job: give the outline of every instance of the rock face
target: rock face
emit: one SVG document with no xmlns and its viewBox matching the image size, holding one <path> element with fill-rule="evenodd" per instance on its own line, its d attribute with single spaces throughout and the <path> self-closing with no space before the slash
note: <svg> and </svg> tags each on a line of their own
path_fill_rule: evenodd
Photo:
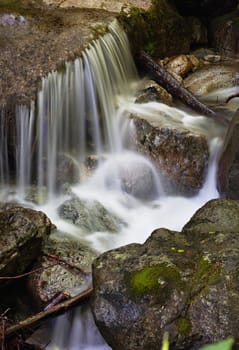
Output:
<svg viewBox="0 0 239 350">
<path fill-rule="evenodd" d="M 239 111 L 237 111 L 232 121 L 231 122 L 225 138 L 221 153 L 220 153 L 218 162 L 217 185 L 220 194 L 227 198 L 234 199 L 239 199 Z"/>
<path fill-rule="evenodd" d="M 220 199 L 208 202 L 203 208 L 196 213 L 181 233 L 162 229 L 155 230 L 144 244 L 132 244 L 104 253 L 93 262 L 93 276 L 94 292 L 92 302 L 92 307 L 96 323 L 109 345 L 116 350 L 123 349 L 127 350 L 142 349 L 158 350 L 165 332 L 169 333 L 170 346 L 175 350 L 183 349 L 190 350 L 198 349 L 203 344 L 217 341 L 232 335 L 235 339 L 235 346 L 239 344 L 238 330 L 239 322 L 238 312 L 239 296 L 237 290 L 238 280 L 239 254 L 238 231 L 239 203 L 234 201 Z M 232 211 L 233 215 L 227 216 Z"/>
<path fill-rule="evenodd" d="M 46 76 L 50 72 L 61 68 L 65 61 L 74 59 L 82 50 L 85 44 L 89 43 L 92 39 L 93 33 L 92 26 L 99 22 L 108 23 L 113 19 L 113 14 L 109 12 L 97 10 L 77 9 L 59 9 L 53 6 L 48 6 L 41 1 L 35 0 L 20 0 L 15 2 L 5 1 L 0 8 L 0 20 L 6 14 L 11 14 L 14 20 L 17 24 L 17 19 L 22 17 L 26 20 L 22 25 L 12 24 L 5 20 L 4 25 L 0 23 L 0 37 L 1 45 L 0 68 L 4 73 L 0 83 L 0 107 L 5 106 L 7 110 L 13 105 L 20 104 L 29 104 L 30 100 L 34 100 L 42 77 Z"/>
<path fill-rule="evenodd" d="M 91 282 L 91 265 L 93 260 L 98 254 L 79 241 L 68 236 L 60 232 L 55 232 L 49 236 L 49 238 L 44 245 L 43 250 L 44 255 L 38 260 L 38 267 L 42 267 L 42 270 L 29 276 L 28 283 L 29 288 L 37 306 L 41 307 L 49 302 L 57 293 L 64 292 L 71 296 L 73 296 L 79 293 L 86 288 Z"/>
<path fill-rule="evenodd" d="M 20 207 L 16 207 L 0 212 L 0 276 L 12 276 L 23 273 L 30 264 L 35 261 L 42 248 L 43 241 L 45 240 L 50 233 L 51 229 L 51 223 L 47 216 L 41 212 L 36 211 Z M 0 287 L 4 286 L 4 281 L 0 281 Z"/>
<path fill-rule="evenodd" d="M 160 121 L 154 122 L 150 122 L 132 115 L 135 128 L 135 138 L 136 150 L 142 153 L 151 159 L 158 169 L 166 192 L 188 195 L 193 195 L 201 188 L 204 180 L 208 164 L 209 154 L 208 146 L 206 138 L 202 135 L 190 132 L 189 130 L 178 127 L 171 127 L 160 124 Z"/>
</svg>

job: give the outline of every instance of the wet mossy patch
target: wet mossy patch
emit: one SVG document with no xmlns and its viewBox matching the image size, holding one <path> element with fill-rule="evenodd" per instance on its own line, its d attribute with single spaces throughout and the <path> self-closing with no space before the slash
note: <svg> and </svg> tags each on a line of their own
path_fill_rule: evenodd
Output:
<svg viewBox="0 0 239 350">
<path fill-rule="evenodd" d="M 185 336 L 189 334 L 191 331 L 192 327 L 191 323 L 187 318 L 181 317 L 180 318 L 176 320 L 176 324 L 178 332 L 181 336 Z"/>
<path fill-rule="evenodd" d="M 182 280 L 179 272 L 176 267 L 176 266 L 163 263 L 163 264 L 153 266 L 149 266 L 139 270 L 131 272 L 127 275 L 127 280 L 129 287 L 129 291 L 130 295 L 133 299 L 145 296 L 145 295 L 149 294 L 157 298 L 162 304 L 164 301 L 174 288 L 183 289 L 184 284 Z"/>
<path fill-rule="evenodd" d="M 130 8 L 130 12 L 126 17 L 123 11 L 119 17 L 129 36 L 133 51 L 136 52 L 139 48 L 144 50 L 149 54 L 155 57 L 163 57 L 189 51 L 190 46 L 191 34 L 190 29 L 185 24 L 184 20 L 170 4 L 167 0 L 152 0 L 152 4 L 150 10 L 148 11 L 134 7 Z"/>
</svg>

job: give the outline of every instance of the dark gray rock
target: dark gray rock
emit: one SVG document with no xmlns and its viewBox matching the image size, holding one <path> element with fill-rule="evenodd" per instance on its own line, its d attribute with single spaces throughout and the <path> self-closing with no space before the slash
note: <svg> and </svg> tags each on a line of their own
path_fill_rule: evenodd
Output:
<svg viewBox="0 0 239 350">
<path fill-rule="evenodd" d="M 19 207 L 15 207 L 0 212 L 0 276 L 14 276 L 23 273 L 29 265 L 36 260 L 41 251 L 43 242 L 50 233 L 52 226 L 50 221 L 44 213 L 30 209 Z M 2 287 L 6 281 L 0 279 L 0 286 Z"/>
<path fill-rule="evenodd" d="M 220 152 L 218 163 L 217 182 L 217 186 L 219 191 L 221 195 L 227 198 L 234 199 L 239 199 L 239 112 L 238 110 L 231 122 L 225 138 L 221 153 Z"/>
<path fill-rule="evenodd" d="M 238 329 L 239 325 L 239 297 L 238 292 L 239 250 L 238 228 L 239 206 L 238 202 L 220 199 L 209 202 L 195 214 L 190 222 L 186 225 L 181 233 L 162 229 L 155 230 L 144 244 L 132 244 L 104 253 L 93 262 L 93 279 L 94 289 L 92 303 L 92 307 L 96 323 L 109 345 L 115 350 L 123 349 L 127 350 L 142 349 L 158 350 L 165 332 L 169 333 L 170 346 L 175 350 L 197 350 L 204 344 L 217 341 L 232 335 L 235 340 L 235 346 L 239 345 Z M 233 214 L 228 218 L 229 208 Z M 204 223 L 199 229 L 198 223 Z"/>
</svg>

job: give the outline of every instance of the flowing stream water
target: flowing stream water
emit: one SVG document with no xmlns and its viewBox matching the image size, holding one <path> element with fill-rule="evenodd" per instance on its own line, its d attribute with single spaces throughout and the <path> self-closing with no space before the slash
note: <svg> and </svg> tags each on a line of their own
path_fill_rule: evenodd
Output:
<svg viewBox="0 0 239 350">
<path fill-rule="evenodd" d="M 216 156 L 221 144 L 224 131 L 212 121 L 202 116 L 192 116 L 187 112 L 160 103 L 134 104 L 134 96 L 139 80 L 130 52 L 127 37 L 115 20 L 109 27 L 109 32 L 90 44 L 81 57 L 73 62 L 66 62 L 63 72 L 52 72 L 42 80 L 42 87 L 38 94 L 36 102 L 33 102 L 30 109 L 24 106 L 19 106 L 16 111 L 17 118 L 16 129 L 16 146 L 14 158 L 16 173 L 15 184 L 11 177 L 11 161 L 8 156 L 8 137 L 4 123 L 4 114 L 0 114 L 0 144 L 1 148 L 0 161 L 1 201 L 17 201 L 25 205 L 29 205 L 46 213 L 57 227 L 71 236 L 86 241 L 88 245 L 101 252 L 132 242 L 143 243 L 154 229 L 164 227 L 175 230 L 180 230 L 198 208 L 210 199 L 218 197 L 215 183 L 216 169 Z M 165 195 L 159 174 L 150 162 L 142 156 L 125 148 L 124 141 L 129 131 L 134 132 L 134 126 L 128 117 L 131 112 L 150 120 L 155 118 L 163 111 L 170 116 L 164 123 L 172 123 L 200 131 L 205 134 L 210 145 L 210 161 L 208 173 L 203 187 L 196 196 L 189 198 Z M 116 234 L 95 231 L 86 234 L 76 226 L 61 219 L 56 209 L 67 196 L 58 183 L 58 160 L 61 155 L 67 155 L 79 168 L 79 180 L 72 186 L 67 186 L 69 191 L 82 199 L 98 200 L 109 212 L 117 214 L 125 224 Z M 78 350 L 109 349 L 95 327 L 91 313 L 86 308 L 79 308 L 54 320 L 54 326 L 48 326 L 51 331 L 51 342 L 46 349 L 62 349 Z M 141 172 L 145 170 L 152 178 L 155 195 L 153 200 L 140 199 L 122 190 L 122 170 L 130 177 L 135 177 L 135 181 L 142 185 Z M 97 161 L 97 168 L 89 176 L 84 165 L 88 156 Z M 34 186 L 38 199 L 38 204 L 29 201 L 29 189 Z"/>
</svg>

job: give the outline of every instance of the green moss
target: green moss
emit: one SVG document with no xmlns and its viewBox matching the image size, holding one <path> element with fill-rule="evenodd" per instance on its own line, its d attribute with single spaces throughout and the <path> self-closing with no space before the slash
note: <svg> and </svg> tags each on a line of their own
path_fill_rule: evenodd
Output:
<svg viewBox="0 0 239 350">
<path fill-rule="evenodd" d="M 188 335 L 190 332 L 192 328 L 192 326 L 190 322 L 187 318 L 182 317 L 178 319 L 177 318 L 176 323 L 177 329 L 179 334 L 182 335 Z"/>
<path fill-rule="evenodd" d="M 138 49 L 143 49 L 151 55 L 155 57 L 163 57 L 172 55 L 177 53 L 188 52 L 190 47 L 189 41 L 191 37 L 190 29 L 185 24 L 184 20 L 175 10 L 170 4 L 170 2 L 166 0 L 153 0 L 152 5 L 149 11 L 133 7 L 131 8 L 130 12 L 127 16 L 122 12 L 119 18 L 129 36 L 133 51 L 137 52 Z"/>
<path fill-rule="evenodd" d="M 169 265 L 165 263 L 161 263 L 163 264 L 152 266 L 146 267 L 140 270 L 129 273 L 127 277 L 129 286 L 130 295 L 134 298 L 141 297 L 148 294 L 151 294 L 159 298 L 161 302 L 171 293 L 171 289 L 176 286 L 176 288 L 181 289 L 183 288 L 183 283 L 181 279 L 180 273 L 174 265 Z"/>
</svg>

